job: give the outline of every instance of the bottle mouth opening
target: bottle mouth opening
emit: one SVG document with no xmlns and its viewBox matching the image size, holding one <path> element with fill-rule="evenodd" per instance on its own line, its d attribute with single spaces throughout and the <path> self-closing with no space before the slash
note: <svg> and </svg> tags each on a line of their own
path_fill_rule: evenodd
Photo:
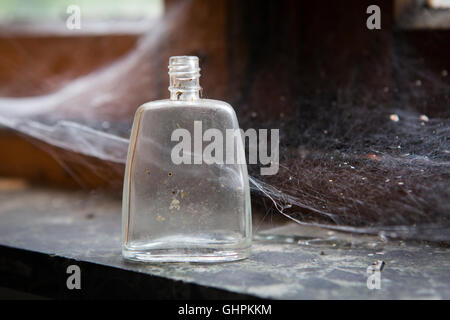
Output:
<svg viewBox="0 0 450 320">
<path fill-rule="evenodd" d="M 169 59 L 169 75 L 173 75 L 182 80 L 188 80 L 194 78 L 200 77 L 199 59 L 195 56 L 174 56 Z"/>
</svg>

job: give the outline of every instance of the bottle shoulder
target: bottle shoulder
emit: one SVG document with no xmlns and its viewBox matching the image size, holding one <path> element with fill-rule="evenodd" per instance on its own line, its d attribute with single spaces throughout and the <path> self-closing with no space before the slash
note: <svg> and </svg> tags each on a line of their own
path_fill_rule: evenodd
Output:
<svg viewBox="0 0 450 320">
<path fill-rule="evenodd" d="M 168 99 L 158 100 L 152 101 L 145 103 L 138 108 L 138 111 L 144 111 L 156 109 L 177 108 L 194 108 L 192 109 L 201 108 L 218 109 L 230 113 L 235 114 L 234 108 L 226 102 L 218 100 L 208 99 L 201 99 L 190 101 L 176 101 Z"/>
</svg>

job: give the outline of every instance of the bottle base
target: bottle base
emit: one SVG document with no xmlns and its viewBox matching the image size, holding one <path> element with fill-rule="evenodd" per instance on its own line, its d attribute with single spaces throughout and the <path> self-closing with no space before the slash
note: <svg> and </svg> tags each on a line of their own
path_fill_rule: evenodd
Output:
<svg viewBox="0 0 450 320">
<path fill-rule="evenodd" d="M 240 260 L 247 258 L 250 254 L 250 247 L 246 248 L 240 249 L 220 249 L 200 248 L 184 249 L 180 248 L 162 249 L 139 250 L 123 248 L 122 253 L 123 257 L 128 260 L 142 262 L 152 262 L 156 263 L 163 262 L 184 262 L 207 263 L 211 263 L 228 262 Z"/>
</svg>

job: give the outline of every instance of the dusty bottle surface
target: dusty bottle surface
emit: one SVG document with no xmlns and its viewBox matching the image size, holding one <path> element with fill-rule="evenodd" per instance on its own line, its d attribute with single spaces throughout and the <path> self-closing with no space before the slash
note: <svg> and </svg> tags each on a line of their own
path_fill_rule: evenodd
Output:
<svg viewBox="0 0 450 320">
<path fill-rule="evenodd" d="M 198 57 L 188 56 L 171 57 L 169 63 L 170 87 L 170 99 L 150 102 L 143 105 L 136 112 L 131 135 L 124 182 L 122 225 L 122 254 L 127 259 L 152 262 L 167 261 L 216 262 L 243 259 L 249 255 L 251 244 L 251 208 L 245 156 L 236 115 L 232 107 L 225 102 L 200 98 Z M 216 149 L 211 153 L 211 142 L 215 142 Z M 221 144 L 225 151 L 220 150 Z M 208 154 L 213 156 L 213 162 Z M 231 135 L 233 131 L 239 133 Z"/>
</svg>

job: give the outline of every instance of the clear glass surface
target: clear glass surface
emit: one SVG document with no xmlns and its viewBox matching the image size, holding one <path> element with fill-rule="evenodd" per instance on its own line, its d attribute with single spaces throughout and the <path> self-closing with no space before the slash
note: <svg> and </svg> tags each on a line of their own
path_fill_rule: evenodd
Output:
<svg viewBox="0 0 450 320">
<path fill-rule="evenodd" d="M 215 262 L 236 260 L 245 258 L 250 254 L 251 240 L 251 209 L 247 171 L 245 163 L 219 164 L 174 164 L 171 157 L 172 149 L 178 142 L 171 140 L 172 132 L 178 128 L 185 128 L 191 133 L 192 149 L 194 149 L 194 121 L 202 121 L 202 134 L 211 127 L 222 132 L 225 146 L 226 129 L 239 129 L 238 122 L 233 108 L 225 102 L 205 99 L 193 99 L 189 101 L 159 100 L 145 104 L 137 110 L 132 130 L 124 183 L 123 206 L 123 229 L 122 250 L 124 258 L 141 261 L 170 261 Z M 245 158 L 243 146 L 236 140 L 241 138 L 235 136 L 231 143 L 237 158 Z M 203 150 L 210 142 L 203 142 Z"/>
</svg>

